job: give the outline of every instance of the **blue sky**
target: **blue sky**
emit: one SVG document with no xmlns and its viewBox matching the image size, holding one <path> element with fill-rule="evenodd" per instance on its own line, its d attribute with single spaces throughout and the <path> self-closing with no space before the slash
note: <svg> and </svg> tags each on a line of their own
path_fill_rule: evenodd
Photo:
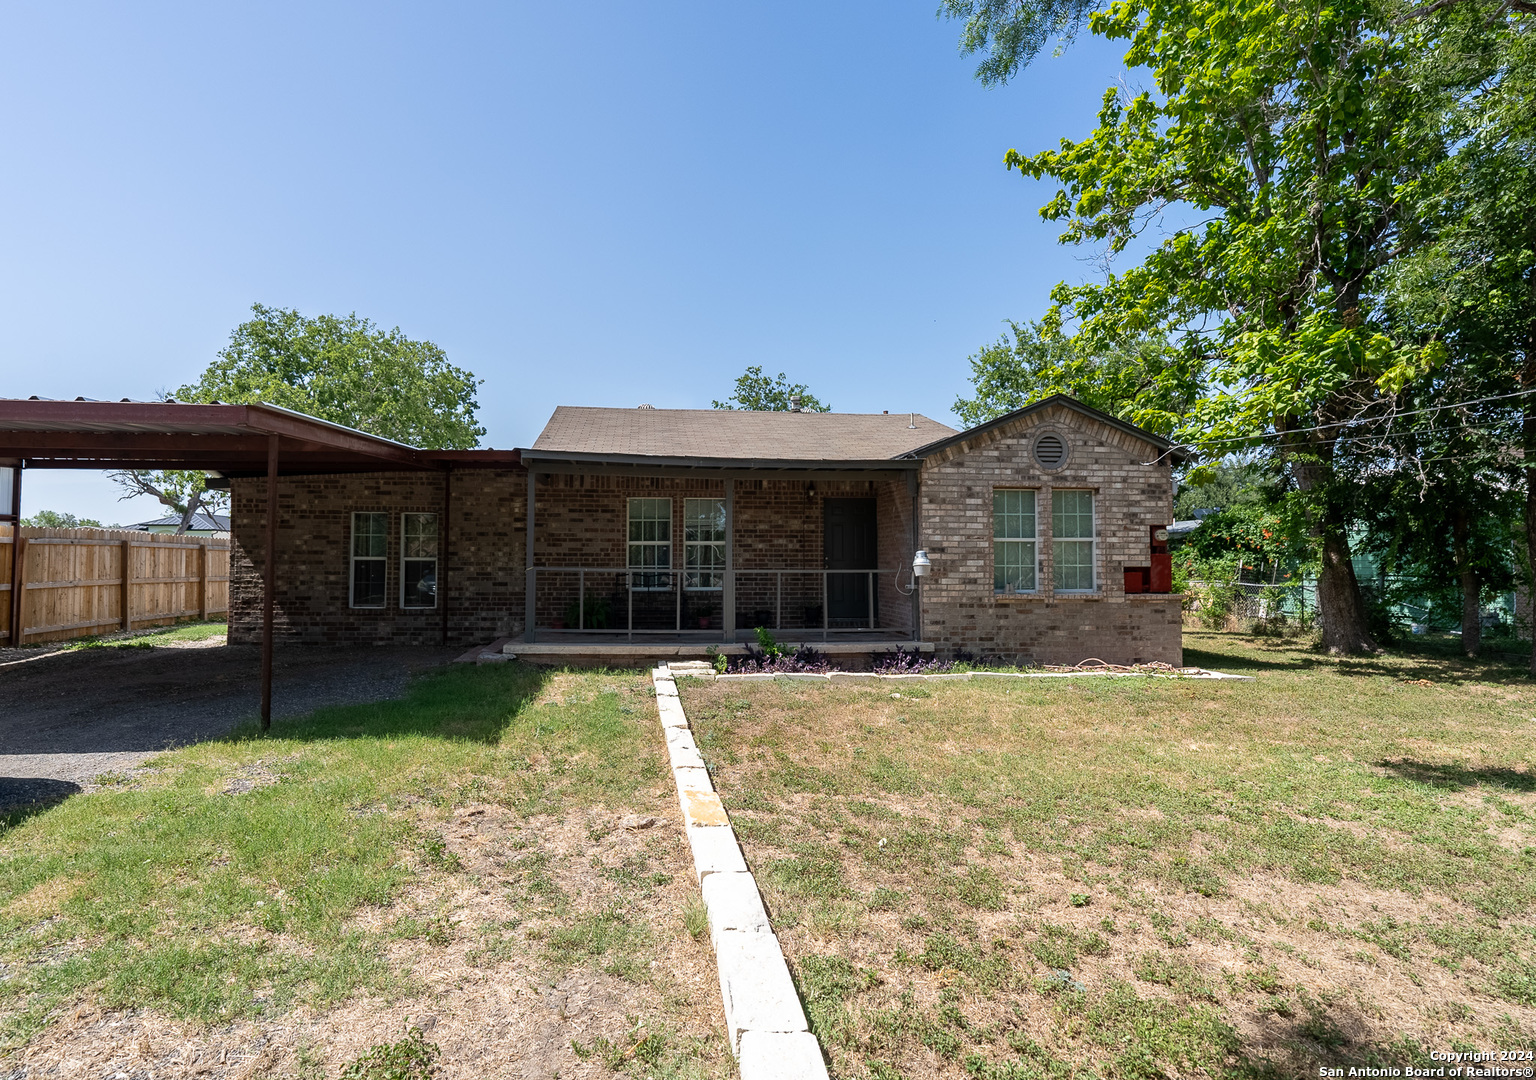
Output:
<svg viewBox="0 0 1536 1080">
<path fill-rule="evenodd" d="M 255 301 L 316 314 L 353 312 L 435 343 L 479 377 L 487 446 L 527 445 L 557 403 L 707 408 L 748 364 L 786 372 L 842 411 L 916 410 L 949 422 L 953 400 L 969 389 L 967 356 L 1002 332 L 1004 319 L 1038 317 L 1056 280 L 1092 277 L 1088 253 L 1060 247 L 1036 211 L 1052 191 L 1002 168 L 1005 151 L 1043 149 L 1090 131 L 1103 89 L 1123 75 L 1119 48 L 1088 39 L 1037 63 L 1006 89 L 984 89 L 956 47 L 959 25 L 935 18 L 936 1 L 686 4 L 58 4 L 0 6 L 0 129 L 8 164 L 0 173 L 0 396 L 143 398 L 197 377 Z M 25 511 L 49 508 L 126 522 L 159 514 L 152 501 L 121 503 L 100 474 L 29 473 Z"/>
</svg>

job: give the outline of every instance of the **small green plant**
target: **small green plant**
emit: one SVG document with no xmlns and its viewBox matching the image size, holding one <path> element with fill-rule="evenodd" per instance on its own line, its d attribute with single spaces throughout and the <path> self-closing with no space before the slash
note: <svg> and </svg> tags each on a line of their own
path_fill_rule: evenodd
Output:
<svg viewBox="0 0 1536 1080">
<path fill-rule="evenodd" d="M 439 1046 L 426 1042 L 422 1029 L 412 1026 L 405 1038 L 395 1043 L 379 1043 L 341 1071 L 341 1080 L 431 1080 L 437 1073 L 437 1059 L 440 1055 Z"/>
<path fill-rule="evenodd" d="M 1069 901 L 1073 907 L 1082 907 L 1087 906 L 1090 902 L 1090 897 L 1085 894 L 1074 893 L 1070 894 Z"/>
<path fill-rule="evenodd" d="M 442 836 L 434 833 L 428 833 L 422 838 L 421 849 L 423 861 L 429 868 L 449 873 L 459 872 L 462 868 L 462 864 L 458 858 L 447 846 Z"/>
<path fill-rule="evenodd" d="M 564 608 L 563 617 L 567 626 L 576 629 L 608 629 L 611 617 L 611 609 L 608 599 L 588 596 L 583 603 L 574 600 Z"/>
<path fill-rule="evenodd" d="M 783 649 L 766 627 L 758 626 L 754 630 L 759 646 L 764 654 L 764 658 L 769 661 L 777 660 L 786 655 Z"/>
<path fill-rule="evenodd" d="M 706 656 L 708 661 L 718 674 L 725 674 L 728 669 L 728 663 L 726 657 L 718 652 L 717 646 L 711 645 L 706 648 Z"/>
<path fill-rule="evenodd" d="M 689 900 L 683 909 L 683 921 L 685 929 L 693 940 L 700 941 L 708 931 L 708 910 L 702 899 L 697 896 Z"/>
</svg>

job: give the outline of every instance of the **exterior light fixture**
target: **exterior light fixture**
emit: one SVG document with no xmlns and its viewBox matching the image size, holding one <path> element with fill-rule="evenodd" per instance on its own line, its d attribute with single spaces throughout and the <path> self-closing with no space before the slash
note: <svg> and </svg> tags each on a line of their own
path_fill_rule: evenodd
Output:
<svg viewBox="0 0 1536 1080">
<path fill-rule="evenodd" d="M 927 575 L 932 565 L 928 557 L 926 549 L 916 551 L 912 563 L 912 572 L 915 577 L 919 578 Z"/>
</svg>

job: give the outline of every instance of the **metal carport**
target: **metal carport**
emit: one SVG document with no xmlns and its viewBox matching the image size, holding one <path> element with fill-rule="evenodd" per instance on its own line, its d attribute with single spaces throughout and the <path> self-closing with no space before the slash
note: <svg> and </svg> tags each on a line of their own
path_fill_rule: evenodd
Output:
<svg viewBox="0 0 1536 1080">
<path fill-rule="evenodd" d="M 263 630 L 261 656 L 261 727 L 268 729 L 271 716 L 274 595 L 276 564 L 277 483 L 278 476 L 373 471 L 445 470 L 454 454 L 423 450 L 275 406 L 129 401 L 32 399 L 0 399 L 0 470 L 12 470 L 9 506 L 0 506 L 0 521 L 20 527 L 22 474 L 29 469 L 192 469 L 233 477 L 267 478 L 263 577 Z M 13 557 L 9 597 L 12 627 L 20 628 L 21 560 Z"/>
</svg>

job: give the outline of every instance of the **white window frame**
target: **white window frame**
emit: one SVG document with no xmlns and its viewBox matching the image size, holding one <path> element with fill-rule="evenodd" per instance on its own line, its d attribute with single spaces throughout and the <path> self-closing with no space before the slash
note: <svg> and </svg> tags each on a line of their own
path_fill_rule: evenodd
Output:
<svg viewBox="0 0 1536 1080">
<path fill-rule="evenodd" d="M 400 516 L 399 593 L 399 606 L 402 611 L 434 611 L 438 605 L 436 583 L 440 550 L 440 520 L 437 512 L 402 512 Z M 431 563 L 434 582 L 432 604 L 407 604 L 406 568 L 409 563 Z M 408 543 L 410 536 L 407 519 L 426 517 L 434 518 L 434 553 L 430 557 L 408 555 Z"/>
<path fill-rule="evenodd" d="M 673 510 L 671 497 L 635 497 L 627 500 L 626 513 L 626 566 L 631 571 L 630 580 L 631 591 L 642 592 L 670 592 L 672 585 Z M 636 540 L 629 538 L 635 504 L 640 502 L 665 503 L 667 508 L 665 521 L 667 526 L 667 540 Z M 667 556 L 665 566 L 637 564 L 634 557 L 637 548 L 665 548 Z M 652 584 L 636 584 L 647 581 L 657 582 Z M 659 517 L 645 520 L 662 521 Z"/>
<path fill-rule="evenodd" d="M 1040 532 L 1039 493 L 1038 489 L 998 487 L 993 489 L 993 592 L 995 596 L 1038 594 L 1040 581 L 1039 538 Z M 1004 494 L 1026 494 L 1032 497 L 1034 530 L 1029 537 L 1011 537 L 999 536 L 999 516 L 997 505 L 998 496 Z M 1010 593 L 998 583 L 1000 562 L 998 558 L 1001 548 L 1005 546 L 1023 548 L 1027 555 L 1020 560 L 1021 565 L 1027 566 L 1032 584 L 1029 588 L 1017 587 Z"/>
<path fill-rule="evenodd" d="M 725 500 L 722 496 L 684 499 L 684 588 L 691 592 L 722 592 L 723 588 L 725 564 L 724 551 L 726 541 Z M 690 539 L 690 504 L 708 503 L 717 508 L 720 525 L 719 539 Z M 701 561 L 701 556 L 707 553 L 713 555 L 714 548 L 719 550 L 719 560 L 717 564 L 712 557 L 707 564 Z M 715 584 L 699 584 L 703 580 L 713 580 Z"/>
<path fill-rule="evenodd" d="M 349 608 L 364 610 L 382 610 L 387 608 L 387 576 L 389 533 L 389 513 L 380 511 L 356 511 L 351 514 L 349 537 Z M 384 567 L 385 580 L 380 602 L 376 604 L 358 604 L 356 595 L 357 565 L 361 562 L 377 562 Z M 357 555 L 358 521 L 359 517 L 381 518 L 383 522 L 383 554 Z"/>
<path fill-rule="evenodd" d="M 1063 487 L 1052 489 L 1051 526 L 1052 552 L 1052 584 L 1054 593 L 1083 595 L 1098 593 L 1100 577 L 1097 569 L 1098 507 L 1096 489 Z M 1090 497 L 1091 513 L 1090 536 L 1059 538 L 1056 534 L 1056 498 L 1058 493 L 1065 494 L 1086 494 Z M 1092 584 L 1087 588 L 1066 588 L 1059 585 L 1062 562 L 1058 557 L 1061 544 L 1072 544 L 1078 546 L 1088 546 L 1088 567 Z"/>
</svg>

